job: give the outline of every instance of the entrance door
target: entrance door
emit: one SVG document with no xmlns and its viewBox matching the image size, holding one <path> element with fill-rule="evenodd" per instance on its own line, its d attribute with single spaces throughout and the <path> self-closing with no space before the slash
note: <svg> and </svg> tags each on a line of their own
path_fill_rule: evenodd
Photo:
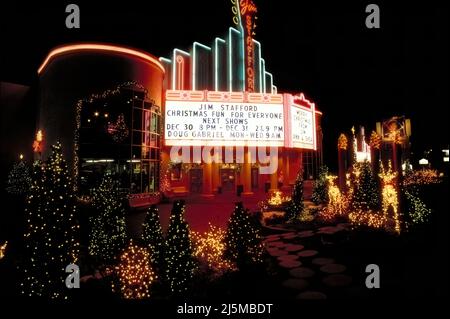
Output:
<svg viewBox="0 0 450 319">
<path fill-rule="evenodd" d="M 193 193 L 201 193 L 202 189 L 202 176 L 203 170 L 201 169 L 191 169 L 190 172 L 189 177 L 190 175 L 190 191 Z"/>
<path fill-rule="evenodd" d="M 227 168 L 225 169 L 221 169 L 220 171 L 221 179 L 222 191 L 225 192 L 233 192 L 235 189 L 235 169 L 231 169 Z"/>
</svg>

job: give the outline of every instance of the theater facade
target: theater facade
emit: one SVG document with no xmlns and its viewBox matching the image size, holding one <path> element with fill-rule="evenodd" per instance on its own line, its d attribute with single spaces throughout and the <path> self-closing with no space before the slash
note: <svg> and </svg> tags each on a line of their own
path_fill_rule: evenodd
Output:
<svg viewBox="0 0 450 319">
<path fill-rule="evenodd" d="M 236 9 L 235 24 L 221 37 L 214 38 L 207 44 L 193 42 L 190 48 L 174 49 L 168 56 L 157 58 L 146 52 L 113 44 L 88 43 L 70 44 L 52 50 L 39 68 L 39 105 L 37 127 L 43 137 L 36 152 L 36 157 L 46 157 L 50 151 L 48 146 L 60 139 L 76 182 L 76 191 L 87 195 L 105 172 L 113 174 L 119 182 L 124 193 L 129 193 L 131 206 L 141 206 L 159 200 L 162 194 L 169 196 L 187 196 L 197 193 L 208 198 L 229 192 L 245 196 L 271 189 L 289 189 L 300 170 L 306 180 L 314 179 L 322 162 L 322 146 L 321 113 L 313 102 L 301 92 L 279 92 L 272 74 L 267 70 L 261 43 L 254 39 L 251 23 L 257 11 L 241 12 L 238 2 L 233 2 Z"/>
</svg>

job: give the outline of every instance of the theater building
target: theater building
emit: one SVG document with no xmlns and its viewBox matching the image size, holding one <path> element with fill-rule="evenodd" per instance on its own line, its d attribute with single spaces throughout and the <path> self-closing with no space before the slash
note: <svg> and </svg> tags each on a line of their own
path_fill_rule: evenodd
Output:
<svg viewBox="0 0 450 319">
<path fill-rule="evenodd" d="M 39 68 L 39 104 L 37 130 L 41 131 L 43 137 L 35 156 L 46 158 L 50 150 L 48 146 L 60 139 L 76 182 L 77 192 L 88 193 L 104 172 L 111 172 L 119 180 L 122 190 L 130 195 L 132 205 L 143 205 L 158 200 L 161 192 L 168 196 L 186 196 L 195 192 L 211 198 L 219 193 L 236 192 L 243 196 L 251 196 L 254 192 L 282 188 L 287 189 L 294 183 L 297 173 L 303 169 L 305 179 L 314 178 L 321 161 L 322 135 L 320 122 L 321 114 L 315 104 L 301 93 L 279 93 L 272 75 L 267 71 L 261 43 L 254 39 L 250 24 L 256 12 L 248 12 L 235 17 L 236 25 L 228 29 L 223 37 L 217 37 L 207 44 L 194 42 L 190 48 L 174 49 L 169 56 L 158 59 L 143 51 L 110 44 L 86 43 L 66 45 L 52 50 Z M 274 159 L 277 163 L 275 171 L 260 174 Z"/>
</svg>

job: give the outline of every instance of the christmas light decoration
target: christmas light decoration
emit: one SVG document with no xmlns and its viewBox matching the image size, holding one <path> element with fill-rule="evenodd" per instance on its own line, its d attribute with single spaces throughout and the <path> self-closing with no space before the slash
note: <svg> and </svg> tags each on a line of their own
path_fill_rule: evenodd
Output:
<svg viewBox="0 0 450 319">
<path fill-rule="evenodd" d="M 125 118 L 123 113 L 122 113 L 120 114 L 119 114 L 115 123 L 112 123 L 108 125 L 108 133 L 111 135 L 114 142 L 119 143 L 123 142 L 129 135 L 129 130 L 125 122 Z"/>
<path fill-rule="evenodd" d="M 370 164 L 366 161 L 361 163 L 358 165 L 359 171 L 356 175 L 358 179 L 356 182 L 355 189 L 352 206 L 357 210 L 378 209 L 380 205 L 379 192 L 377 183 L 373 176 L 372 171 Z"/>
<path fill-rule="evenodd" d="M 262 239 L 258 226 L 254 220 L 252 220 L 250 215 L 247 210 L 244 209 L 242 202 L 240 202 L 235 204 L 235 208 L 230 218 L 225 238 L 225 257 L 232 262 L 235 262 L 240 269 L 246 265 L 261 262 L 263 250 Z"/>
<path fill-rule="evenodd" d="M 389 161 L 387 171 L 381 163 L 381 170 L 379 176 L 382 182 L 382 210 L 385 217 L 387 218 L 391 217 L 394 221 L 395 224 L 394 227 L 395 232 L 400 233 L 400 226 L 399 213 L 398 209 L 399 205 L 398 194 L 395 185 L 397 174 L 397 172 L 393 171 L 391 162 Z M 391 209 L 393 213 L 393 216 L 388 216 Z"/>
<path fill-rule="evenodd" d="M 328 187 L 328 201 L 327 206 L 320 211 L 319 215 L 320 219 L 327 222 L 332 221 L 336 218 L 345 216 L 348 212 L 351 202 L 353 195 L 353 190 L 351 189 L 345 194 L 341 193 L 340 188 L 334 183 L 338 176 L 330 175 L 326 176 Z"/>
<path fill-rule="evenodd" d="M 315 218 L 313 214 L 311 209 L 307 208 L 308 209 L 304 209 L 299 218 L 300 221 L 303 222 L 310 222 L 314 220 Z"/>
<path fill-rule="evenodd" d="M 386 227 L 387 220 L 386 216 L 370 210 L 366 211 L 358 210 L 352 212 L 348 215 L 349 219 L 354 225 L 361 226 L 367 226 L 378 229 L 382 229 L 382 228 Z"/>
<path fill-rule="evenodd" d="M 286 218 L 289 220 L 294 220 L 299 218 L 304 209 L 303 196 L 303 171 L 300 171 L 297 176 L 293 191 L 291 196 L 291 200 L 286 210 Z"/>
<path fill-rule="evenodd" d="M 137 246 L 131 240 L 128 246 L 119 257 L 119 264 L 115 268 L 119 281 L 120 291 L 123 298 L 128 299 L 145 299 L 150 297 L 150 285 L 158 278 L 154 273 L 150 263 L 150 254 L 147 249 Z M 112 284 L 113 291 L 117 290 L 116 284 Z"/>
<path fill-rule="evenodd" d="M 22 294 L 30 296 L 43 296 L 43 286 L 49 284 L 50 280 L 48 271 L 40 273 L 39 266 L 44 264 L 46 261 L 43 254 L 47 248 L 44 241 L 35 239 L 44 238 L 44 234 L 43 229 L 48 227 L 44 221 L 45 209 L 45 204 L 47 201 L 47 194 L 45 191 L 45 168 L 39 160 L 33 163 L 32 172 L 32 180 L 30 190 L 27 196 L 25 212 L 25 232 L 24 236 L 25 248 L 25 259 L 23 271 L 24 278 L 21 284 Z"/>
<path fill-rule="evenodd" d="M 113 180 L 111 176 L 106 174 L 103 178 L 99 186 L 93 190 L 92 202 L 95 209 L 96 215 L 89 218 L 90 229 L 89 238 L 89 253 L 97 258 L 104 263 L 112 263 L 125 244 L 126 237 L 125 209 L 124 209 L 119 191 L 118 182 Z"/>
<path fill-rule="evenodd" d="M 42 142 L 43 140 L 43 134 L 42 130 L 38 130 L 37 134 L 36 135 L 36 141 L 38 142 Z"/>
<path fill-rule="evenodd" d="M 6 191 L 10 194 L 17 195 L 21 196 L 26 194 L 29 190 L 31 186 L 31 180 L 30 171 L 28 166 L 26 162 L 21 158 L 19 162 L 15 162 L 8 176 Z"/>
<path fill-rule="evenodd" d="M 346 178 L 346 186 L 351 189 L 350 187 L 352 186 L 351 173 L 347 173 L 345 174 Z"/>
<path fill-rule="evenodd" d="M 406 175 L 403 181 L 403 185 L 405 186 L 416 185 L 427 185 L 440 183 L 440 180 L 439 175 L 437 170 L 427 169 L 420 169 L 422 170 L 417 170 L 410 173 Z"/>
<path fill-rule="evenodd" d="M 43 134 L 42 130 L 38 130 L 36 134 L 35 141 L 34 139 L 33 146 L 33 151 L 36 153 L 41 153 L 43 148 Z"/>
<path fill-rule="evenodd" d="M 86 98 L 78 100 L 76 104 L 76 113 L 75 120 L 76 122 L 74 136 L 73 161 L 73 170 L 74 180 L 77 181 L 79 177 L 79 145 L 80 139 L 81 117 L 81 113 L 84 106 L 88 103 L 92 103 L 97 100 L 101 99 L 105 99 L 109 97 L 115 96 L 119 94 L 123 88 L 130 87 L 135 87 L 140 90 L 143 90 L 145 95 L 147 95 L 147 89 L 143 86 L 134 81 L 128 81 L 119 85 L 114 89 L 110 89 L 98 94 L 92 94 Z M 74 191 L 77 191 L 77 183 L 73 183 L 73 187 Z M 99 48 L 95 44 L 94 47 Z"/>
<path fill-rule="evenodd" d="M 166 241 L 167 239 L 167 251 L 165 263 L 166 267 L 166 275 L 171 291 L 176 294 L 182 293 L 188 290 L 190 284 L 193 276 L 193 273 L 196 268 L 193 257 L 193 250 L 190 236 L 189 227 L 184 218 L 185 208 L 185 202 L 182 200 L 178 200 L 174 202 L 170 218 Z"/>
<path fill-rule="evenodd" d="M 328 167 L 324 166 L 321 166 L 319 170 L 319 174 L 317 179 L 314 183 L 312 195 L 312 201 L 317 205 L 328 202 L 327 174 L 328 176 Z"/>
<path fill-rule="evenodd" d="M 345 134 L 341 133 L 338 139 L 338 149 L 347 150 L 348 146 L 348 140 Z"/>
<path fill-rule="evenodd" d="M 283 193 L 279 191 L 275 191 L 272 196 L 268 199 L 268 203 L 269 205 L 278 206 L 282 204 L 282 199 L 281 194 Z"/>
<path fill-rule="evenodd" d="M 161 179 L 160 187 L 160 191 L 163 195 L 171 190 L 171 185 L 169 176 L 170 172 L 168 168 L 165 170 L 161 169 L 161 173 L 160 174 L 161 176 L 160 181 Z"/>
<path fill-rule="evenodd" d="M 218 274 L 235 269 L 235 265 L 224 257 L 225 247 L 225 238 L 226 232 L 222 229 L 209 224 L 209 228 L 206 232 L 202 233 L 191 231 L 191 236 L 194 249 L 193 254 L 199 261 Z"/>
<path fill-rule="evenodd" d="M 355 186 L 353 187 L 357 187 L 360 180 L 361 170 L 361 164 L 355 161 L 354 162 L 352 166 L 352 173 L 353 183 L 351 183 Z"/>
<path fill-rule="evenodd" d="M 0 245 L 0 260 L 4 258 L 6 252 L 7 244 L 8 246 L 8 241 L 7 241 L 2 245 Z"/>
<path fill-rule="evenodd" d="M 287 196 L 283 196 L 283 193 L 280 191 L 274 191 L 272 195 L 267 201 L 268 204 L 272 206 L 279 206 L 286 202 L 287 202 L 291 200 L 291 197 Z"/>
<path fill-rule="evenodd" d="M 431 215 L 431 209 L 428 209 L 419 196 L 418 191 L 415 187 L 413 188 L 405 189 L 404 192 L 406 197 L 408 210 L 408 215 L 410 219 L 413 224 L 419 224 L 424 223 L 428 221 Z"/>
<path fill-rule="evenodd" d="M 370 138 L 369 144 L 371 148 L 379 150 L 381 146 L 381 139 L 380 135 L 379 135 L 374 131 L 372 131 Z"/>
<path fill-rule="evenodd" d="M 329 200 L 328 205 L 328 209 L 338 215 L 342 214 L 345 210 L 344 199 L 341 192 L 339 188 L 335 183 L 337 176 L 329 175 L 327 176 L 328 186 L 328 196 Z"/>
<path fill-rule="evenodd" d="M 143 226 L 142 241 L 145 246 L 149 248 L 150 254 L 150 261 L 154 267 L 161 268 L 163 262 L 163 258 L 166 247 L 165 242 L 163 235 L 158 212 L 156 205 L 152 205 L 147 211 Z"/>
<path fill-rule="evenodd" d="M 31 296 L 40 296 L 55 299 L 67 298 L 68 291 L 64 283 L 66 275 L 65 268 L 68 264 L 77 263 L 79 246 L 77 239 L 78 225 L 75 218 L 76 212 L 75 198 L 72 189 L 71 181 L 62 152 L 61 144 L 59 142 L 52 147 L 52 153 L 44 166 L 38 161 L 33 165 L 32 182 L 26 202 L 26 228 L 24 238 L 25 243 L 24 278 L 22 285 L 22 293 Z"/>
</svg>

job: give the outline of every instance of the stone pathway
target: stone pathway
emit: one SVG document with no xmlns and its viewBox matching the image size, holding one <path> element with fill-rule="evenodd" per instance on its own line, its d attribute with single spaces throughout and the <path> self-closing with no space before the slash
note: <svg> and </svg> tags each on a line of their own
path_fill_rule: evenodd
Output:
<svg viewBox="0 0 450 319">
<path fill-rule="evenodd" d="M 289 231 L 285 233 L 266 236 L 264 242 L 267 251 L 276 265 L 281 278 L 281 286 L 286 290 L 288 295 L 298 299 L 326 299 L 333 295 L 337 294 L 339 289 L 351 286 L 353 279 L 347 272 L 347 266 L 336 261 L 335 256 L 322 255 L 321 251 L 330 251 L 326 254 L 332 254 L 332 251 L 325 249 L 325 245 L 333 244 L 334 235 L 348 232 L 350 225 L 346 223 L 342 223 L 334 226 L 329 226 L 321 227 L 316 230 L 307 230 L 296 232 Z"/>
</svg>

